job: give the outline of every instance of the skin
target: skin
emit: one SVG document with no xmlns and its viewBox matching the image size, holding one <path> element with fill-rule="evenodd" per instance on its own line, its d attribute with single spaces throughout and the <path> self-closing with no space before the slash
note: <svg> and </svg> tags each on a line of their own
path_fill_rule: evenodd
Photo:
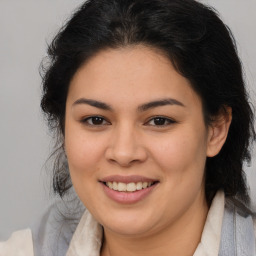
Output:
<svg viewBox="0 0 256 256">
<path fill-rule="evenodd" d="M 78 196 L 97 221 L 104 226 L 104 241 L 100 255 L 148 255 L 193 255 L 199 242 L 208 211 L 204 190 L 204 169 L 207 156 L 213 156 L 218 153 L 225 141 L 231 120 L 231 110 L 228 117 L 221 115 L 215 123 L 208 127 L 204 123 L 201 99 L 192 88 L 189 81 L 176 72 L 170 61 L 158 51 L 142 45 L 138 46 L 115 49 L 109 49 L 102 51 L 85 63 L 76 73 L 71 82 L 66 103 L 65 130 L 65 148 L 68 160 L 72 181 Z M 157 180 L 158 184 L 154 188 L 149 195 L 138 202 L 131 204 L 118 203 L 107 196 L 100 181 L 110 175 L 119 175 L 123 176 L 138 175 Z M 143 104 L 164 99 L 174 99 L 177 103 L 157 106 L 142 110 L 139 106 Z M 88 99 L 101 102 L 110 106 L 110 110 L 102 109 L 80 99 Z M 155 118 L 160 116 L 165 118 L 159 126 Z M 96 123 L 92 116 L 99 116 L 103 119 Z"/>
</svg>

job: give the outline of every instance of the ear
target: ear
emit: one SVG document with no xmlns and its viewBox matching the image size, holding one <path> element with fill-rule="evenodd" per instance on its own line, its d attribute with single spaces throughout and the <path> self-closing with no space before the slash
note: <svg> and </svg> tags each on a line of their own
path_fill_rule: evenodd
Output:
<svg viewBox="0 0 256 256">
<path fill-rule="evenodd" d="M 213 157 L 217 155 L 220 151 L 225 142 L 228 135 L 229 128 L 232 120 L 232 108 L 230 107 L 224 106 L 224 107 L 220 112 L 215 118 L 209 126 L 208 134 L 207 155 L 209 157 Z"/>
</svg>

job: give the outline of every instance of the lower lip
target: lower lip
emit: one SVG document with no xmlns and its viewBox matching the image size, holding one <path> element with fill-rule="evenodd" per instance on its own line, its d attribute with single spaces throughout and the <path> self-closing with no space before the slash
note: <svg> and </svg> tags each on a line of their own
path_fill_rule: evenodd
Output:
<svg viewBox="0 0 256 256">
<path fill-rule="evenodd" d="M 140 190 L 132 192 L 121 192 L 113 190 L 106 186 L 105 184 L 101 183 L 103 187 L 103 189 L 106 195 L 113 200 L 119 203 L 126 204 L 133 204 L 138 202 L 142 200 L 148 196 L 156 186 L 158 183 L 155 184 L 147 188 Z"/>
</svg>

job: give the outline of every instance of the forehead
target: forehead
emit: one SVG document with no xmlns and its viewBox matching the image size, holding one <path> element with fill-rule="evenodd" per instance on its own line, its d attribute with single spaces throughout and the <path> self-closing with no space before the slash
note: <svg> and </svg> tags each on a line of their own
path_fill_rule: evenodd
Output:
<svg viewBox="0 0 256 256">
<path fill-rule="evenodd" d="M 101 100 L 108 102 L 110 101 L 122 104 L 122 103 L 131 101 L 140 103 L 146 101 L 154 100 L 157 98 L 164 98 L 168 97 L 175 98 L 180 101 L 185 99 L 188 101 L 200 101 L 199 97 L 193 90 L 189 81 L 178 73 L 173 66 L 170 60 L 159 51 L 145 46 L 135 46 L 123 48 L 103 50 L 86 62 L 76 73 L 71 81 L 68 96 L 69 99 L 76 100 L 80 97 L 91 98 Z"/>
</svg>

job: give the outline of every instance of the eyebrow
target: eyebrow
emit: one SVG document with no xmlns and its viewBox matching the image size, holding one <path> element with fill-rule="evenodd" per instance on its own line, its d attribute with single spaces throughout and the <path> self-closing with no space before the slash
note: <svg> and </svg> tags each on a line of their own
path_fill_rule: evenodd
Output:
<svg viewBox="0 0 256 256">
<path fill-rule="evenodd" d="M 77 100 L 71 105 L 75 106 L 76 105 L 85 104 L 101 109 L 111 111 L 113 110 L 111 106 L 105 103 L 95 100 L 83 98 L 81 98 Z"/>
<path fill-rule="evenodd" d="M 150 109 L 153 108 L 161 106 L 172 105 L 176 105 L 180 106 L 185 107 L 184 104 L 177 100 L 175 99 L 169 98 L 167 99 L 163 99 L 150 102 L 140 105 L 138 108 L 139 111 L 145 111 Z"/>
<path fill-rule="evenodd" d="M 165 99 L 162 99 L 154 101 L 149 102 L 141 105 L 138 107 L 138 111 L 141 112 L 146 111 L 150 109 L 162 106 L 171 105 L 175 105 L 185 107 L 184 104 L 179 101 L 175 99 L 169 98 Z M 102 102 L 95 100 L 83 98 L 81 98 L 77 100 L 72 104 L 73 106 L 82 104 L 86 104 L 100 109 L 109 111 L 113 111 L 113 108 L 109 105 L 103 102 Z"/>
</svg>

